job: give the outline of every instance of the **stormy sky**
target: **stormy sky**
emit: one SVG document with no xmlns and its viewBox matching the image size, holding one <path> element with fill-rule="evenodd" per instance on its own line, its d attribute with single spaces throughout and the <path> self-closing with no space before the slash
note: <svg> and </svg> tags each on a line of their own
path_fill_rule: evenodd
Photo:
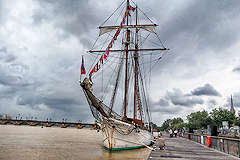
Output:
<svg viewBox="0 0 240 160">
<path fill-rule="evenodd" d="M 118 0 L 57 0 L 0 0 L 0 114 L 9 114 L 15 117 L 19 114 L 24 117 L 36 117 L 43 120 L 50 117 L 56 120 L 67 119 L 71 121 L 93 122 L 91 113 L 81 89 L 78 84 L 81 58 L 92 45 L 98 33 L 97 27 L 105 20 L 122 1 Z M 138 5 L 158 26 L 157 30 L 163 42 L 170 50 L 153 70 L 150 94 L 152 117 L 154 123 L 161 124 L 166 118 L 183 117 L 192 112 L 204 109 L 208 111 L 219 106 L 229 108 L 229 98 L 232 93 L 236 111 L 240 106 L 240 59 L 239 55 L 240 45 L 240 13 L 240 0 L 234 0 L 150 0 L 135 0 Z"/>
</svg>

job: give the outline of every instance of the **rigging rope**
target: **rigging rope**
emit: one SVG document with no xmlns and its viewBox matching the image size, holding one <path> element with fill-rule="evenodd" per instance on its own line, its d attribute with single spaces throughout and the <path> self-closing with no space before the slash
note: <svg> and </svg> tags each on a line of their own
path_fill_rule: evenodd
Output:
<svg viewBox="0 0 240 160">
<path fill-rule="evenodd" d="M 116 8 L 112 14 L 100 25 L 103 26 L 114 14 L 125 2 L 126 4 L 125 0 L 123 0 L 121 4 L 120 4 L 118 8 Z"/>
<path fill-rule="evenodd" d="M 138 6 L 138 9 L 142 12 L 145 17 L 147 17 L 147 18 L 151 23 L 156 24 L 142 11 Z M 134 1 L 130 0 L 135 4 L 136 7 L 137 5 Z"/>
</svg>

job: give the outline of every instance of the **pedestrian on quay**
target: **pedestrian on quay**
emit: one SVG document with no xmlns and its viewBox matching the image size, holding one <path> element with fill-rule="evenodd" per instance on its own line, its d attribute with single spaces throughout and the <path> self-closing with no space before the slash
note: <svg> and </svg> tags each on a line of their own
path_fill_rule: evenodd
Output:
<svg viewBox="0 0 240 160">
<path fill-rule="evenodd" d="M 175 129 L 174 132 L 175 137 L 177 137 L 177 133 L 178 133 L 177 129 Z"/>
<path fill-rule="evenodd" d="M 173 130 L 171 129 L 169 130 L 170 138 L 174 137 L 173 136 Z"/>
</svg>

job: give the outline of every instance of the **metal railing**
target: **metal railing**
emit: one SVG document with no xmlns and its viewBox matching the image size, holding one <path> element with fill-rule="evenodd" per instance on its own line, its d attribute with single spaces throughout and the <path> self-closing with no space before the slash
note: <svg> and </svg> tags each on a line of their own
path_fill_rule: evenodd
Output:
<svg viewBox="0 0 240 160">
<path fill-rule="evenodd" d="M 183 137 L 196 142 L 207 146 L 207 137 L 211 137 L 211 143 L 210 148 L 212 148 L 225 153 L 235 156 L 240 158 L 240 141 L 239 139 L 229 138 L 213 136 L 201 135 L 189 133 L 184 133 L 186 134 L 182 134 L 182 138 Z"/>
</svg>

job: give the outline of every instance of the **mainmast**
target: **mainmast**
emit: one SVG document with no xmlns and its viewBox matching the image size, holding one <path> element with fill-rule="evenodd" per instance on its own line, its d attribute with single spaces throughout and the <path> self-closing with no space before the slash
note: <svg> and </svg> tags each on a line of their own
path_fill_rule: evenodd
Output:
<svg viewBox="0 0 240 160">
<path fill-rule="evenodd" d="M 125 85 L 124 100 L 124 108 L 123 117 L 126 118 L 127 118 L 127 109 L 128 101 L 127 97 L 128 91 L 128 52 L 130 41 L 130 31 L 127 27 L 126 40 L 125 44 L 126 52 L 126 58 L 125 73 Z M 127 9 L 126 7 L 127 11 L 126 9 L 127 17 L 127 24 L 126 24 L 128 27 L 129 23 L 129 0 L 127 0 Z"/>
<path fill-rule="evenodd" d="M 135 121 L 136 115 L 136 100 L 137 96 L 136 91 L 137 89 L 136 88 L 137 84 L 136 86 L 137 81 L 136 83 L 137 77 L 137 73 L 136 75 L 137 71 L 136 64 L 137 58 L 138 54 L 137 56 L 138 42 L 138 28 L 136 28 L 135 39 L 135 50 L 136 50 L 134 54 L 135 65 L 134 74 L 135 72 L 134 80 L 135 78 L 134 85 L 134 111 L 133 118 Z M 136 7 L 136 27 L 137 25 L 138 20 L 137 13 L 137 5 Z"/>
</svg>

